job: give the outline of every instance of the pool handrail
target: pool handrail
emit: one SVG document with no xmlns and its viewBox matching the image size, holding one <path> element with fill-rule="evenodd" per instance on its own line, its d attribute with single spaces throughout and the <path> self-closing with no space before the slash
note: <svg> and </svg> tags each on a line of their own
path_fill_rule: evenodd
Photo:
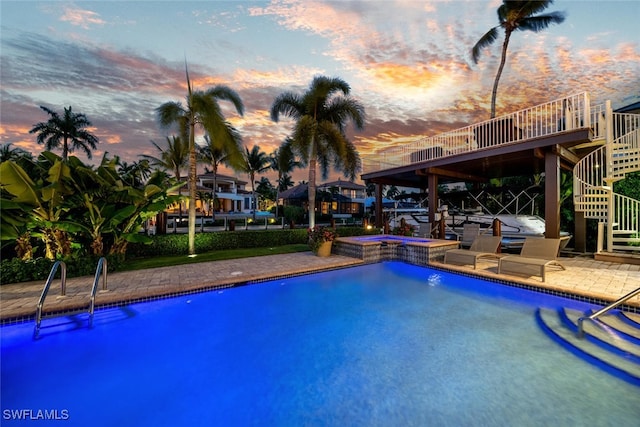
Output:
<svg viewBox="0 0 640 427">
<path fill-rule="evenodd" d="M 36 307 L 34 338 L 38 337 L 40 327 L 42 319 L 42 310 L 44 302 L 56 273 L 59 267 L 60 268 L 61 276 L 61 296 L 65 296 L 66 292 L 66 264 L 62 261 L 56 261 L 53 265 L 51 269 Z"/>
<path fill-rule="evenodd" d="M 66 296 L 66 264 L 62 261 L 56 261 L 53 265 L 36 307 L 35 324 L 33 339 L 39 338 L 39 333 L 43 316 L 43 308 L 44 302 L 56 273 L 59 267 L 61 270 L 61 296 Z M 107 261 L 105 257 L 101 257 L 98 262 L 90 295 L 90 304 L 88 309 L 89 317 L 89 327 L 92 327 L 95 308 L 95 300 L 100 277 L 102 276 L 102 289 L 107 291 Z M 47 317 L 56 317 L 70 314 L 72 312 L 66 311 L 59 314 L 54 314 Z M 79 310 L 79 312 L 85 312 L 87 308 Z"/>
<path fill-rule="evenodd" d="M 98 284 L 100 276 L 102 276 L 102 290 L 107 290 L 107 261 L 105 257 L 101 257 L 99 260 L 97 265 L 93 283 L 91 292 L 89 312 L 89 327 L 93 327 L 93 321 L 95 305 L 95 301 Z"/>
<path fill-rule="evenodd" d="M 614 302 L 591 314 L 592 315 L 580 317 L 577 322 L 578 328 L 577 334 L 577 338 L 584 338 L 584 328 L 583 324 L 585 320 L 594 320 L 632 298 L 635 296 L 640 294 L 640 287 L 625 295 Z"/>
</svg>

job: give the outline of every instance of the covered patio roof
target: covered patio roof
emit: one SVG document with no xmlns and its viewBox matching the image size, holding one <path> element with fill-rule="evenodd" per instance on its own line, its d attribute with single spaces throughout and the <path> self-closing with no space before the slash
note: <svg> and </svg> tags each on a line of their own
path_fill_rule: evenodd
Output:
<svg viewBox="0 0 640 427">
<path fill-rule="evenodd" d="M 430 207 L 438 207 L 438 185 L 457 182 L 487 182 L 493 178 L 545 174 L 545 215 L 547 237 L 560 237 L 560 171 L 573 169 L 580 159 L 605 141 L 604 106 L 591 106 L 589 94 L 585 92 L 559 99 L 510 114 L 431 137 L 425 137 L 405 145 L 385 150 L 369 159 L 370 165 L 361 178 L 367 183 L 376 184 L 376 201 L 382 201 L 382 185 L 390 185 L 414 188 L 428 192 L 428 203 Z M 376 203 L 376 226 L 383 226 L 381 203 Z M 429 209 L 429 222 L 435 222 L 436 209 Z"/>
</svg>

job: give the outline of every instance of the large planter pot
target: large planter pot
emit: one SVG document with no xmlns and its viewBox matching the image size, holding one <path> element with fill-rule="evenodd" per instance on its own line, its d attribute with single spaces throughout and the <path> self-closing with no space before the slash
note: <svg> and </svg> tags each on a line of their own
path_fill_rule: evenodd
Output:
<svg viewBox="0 0 640 427">
<path fill-rule="evenodd" d="M 317 256 L 324 257 L 329 257 L 331 254 L 332 244 L 331 240 L 327 242 L 323 242 L 319 247 L 316 253 Z"/>
</svg>

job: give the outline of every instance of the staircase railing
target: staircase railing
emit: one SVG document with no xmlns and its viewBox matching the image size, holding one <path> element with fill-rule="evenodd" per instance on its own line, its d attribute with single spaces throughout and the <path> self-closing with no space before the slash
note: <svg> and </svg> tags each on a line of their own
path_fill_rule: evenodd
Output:
<svg viewBox="0 0 640 427">
<path fill-rule="evenodd" d="M 592 112 L 598 123 L 593 129 L 598 138 L 605 138 L 606 144 L 590 153 L 578 162 L 574 168 L 574 200 L 575 210 L 584 213 L 586 219 L 596 219 L 607 226 L 607 251 L 624 250 L 640 251 L 640 201 L 613 192 L 614 183 L 624 178 L 626 174 L 640 170 L 640 115 L 613 113 L 608 101 L 604 110 Z M 598 241 L 598 247 L 602 248 L 602 242 Z"/>
<path fill-rule="evenodd" d="M 607 219 L 608 202 L 611 188 L 604 185 L 607 174 L 607 153 L 606 146 L 603 146 L 590 153 L 579 161 L 574 168 L 574 202 L 575 210 L 579 212 L 584 212 L 586 219 L 597 219 L 603 221 Z"/>
<path fill-rule="evenodd" d="M 584 328 L 583 324 L 585 320 L 589 320 L 593 321 L 602 315 L 617 307 L 635 296 L 640 294 L 640 288 L 638 288 L 633 291 L 625 295 L 614 302 L 610 304 L 595 312 L 588 316 L 580 317 L 577 322 L 578 327 L 577 336 L 579 338 L 584 338 Z"/>
</svg>

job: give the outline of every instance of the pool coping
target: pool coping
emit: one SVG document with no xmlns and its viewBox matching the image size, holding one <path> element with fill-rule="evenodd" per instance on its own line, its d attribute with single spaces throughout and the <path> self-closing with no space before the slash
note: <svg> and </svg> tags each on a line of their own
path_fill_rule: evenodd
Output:
<svg viewBox="0 0 640 427">
<path fill-rule="evenodd" d="M 342 257 L 331 257 L 337 262 L 321 267 L 304 267 L 276 274 L 271 273 L 247 275 L 242 277 L 223 279 L 218 279 L 214 282 L 204 282 L 186 286 L 180 290 L 177 286 L 170 288 L 149 289 L 146 294 L 128 297 L 124 294 L 120 297 L 111 291 L 99 291 L 95 306 L 96 311 L 144 302 L 148 302 L 194 294 L 255 284 L 291 277 L 297 277 L 320 272 L 342 269 L 362 265 L 362 261 L 351 258 L 346 260 Z M 43 318 L 62 316 L 67 315 L 88 313 L 88 296 L 86 300 L 78 300 L 71 302 L 62 309 L 52 309 L 45 306 L 43 310 Z M 27 323 L 35 320 L 35 305 L 29 310 L 24 310 L 12 316 L 5 316 L 0 312 L 0 326 Z M 57 298 L 53 293 L 46 299 Z"/>
</svg>

